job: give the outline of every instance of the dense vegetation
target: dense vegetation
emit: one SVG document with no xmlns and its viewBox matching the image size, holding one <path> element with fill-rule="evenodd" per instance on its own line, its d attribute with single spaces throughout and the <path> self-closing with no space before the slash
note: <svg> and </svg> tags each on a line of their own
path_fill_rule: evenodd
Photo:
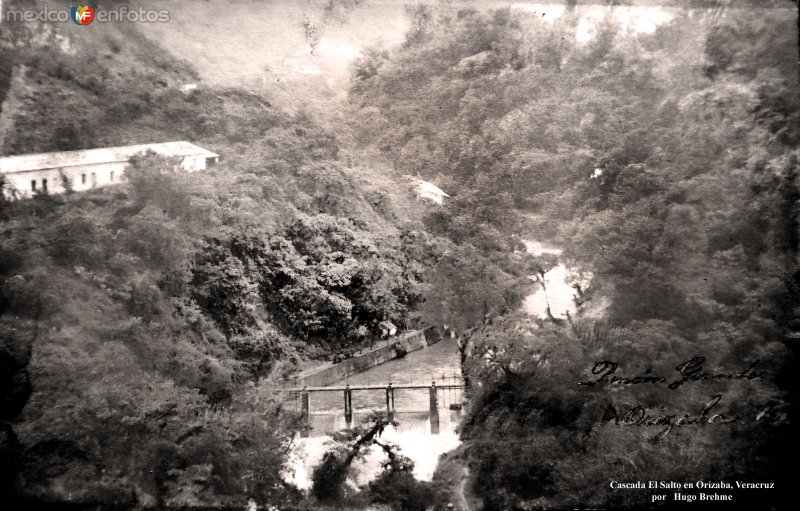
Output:
<svg viewBox="0 0 800 511">
<path fill-rule="evenodd" d="M 592 37 L 578 42 L 580 7 L 549 23 L 517 10 L 478 11 L 416 5 L 405 44 L 391 52 L 366 51 L 353 70 L 347 127 L 280 110 L 263 96 L 239 89 L 180 89 L 199 78 L 189 64 L 172 58 L 131 23 L 60 33 L 58 26 L 0 24 L 0 155 L 187 139 L 223 155 L 221 164 L 201 174 L 172 173 L 172 162 L 148 154 L 131 161 L 125 186 L 0 204 L 0 493 L 32 501 L 162 508 L 243 506 L 246 499 L 285 504 L 307 498 L 282 483 L 280 469 L 299 424 L 275 394 L 276 383 L 297 367 L 371 340 L 381 319 L 407 328 L 446 323 L 464 335 L 463 360 L 471 401 L 462 429 L 461 453 L 472 474 L 468 490 L 490 509 L 636 506 L 650 493 L 611 491 L 610 480 L 775 480 L 779 494 L 791 475 L 778 469 L 797 449 L 788 429 L 795 420 L 798 269 L 798 96 L 796 12 L 788 10 L 739 10 L 714 1 L 715 9 L 673 10 L 673 19 L 650 34 L 626 30 L 611 16 L 597 23 Z M 593 273 L 579 313 L 567 321 L 534 320 L 517 310 L 527 275 L 545 272 L 555 260 L 525 255 L 521 239 L 546 240 L 565 249 L 561 262 Z M 384 471 L 351 505 L 377 503 L 407 509 L 443 504 L 442 488 L 414 481 L 409 460 L 389 445 L 380 445 L 390 454 Z M 314 499 L 335 507 L 349 466 L 389 423 L 379 416 L 341 435 L 314 474 Z M 617 376 L 679 376 L 676 365 L 703 356 L 703 373 L 740 373 L 756 360 L 757 379 L 688 382 L 673 390 L 661 384 L 576 384 L 597 380 L 596 362 L 618 362 Z M 728 424 L 648 427 L 625 426 L 625 414 L 640 404 L 651 416 L 699 413 L 720 394 L 712 412 L 740 418 Z M 442 206 L 418 207 L 406 174 L 433 181 L 453 197 Z M 764 495 L 737 494 L 737 505 Z"/>
<path fill-rule="evenodd" d="M 11 154 L 187 139 L 219 152 L 224 161 L 203 173 L 173 173 L 173 162 L 150 154 L 134 158 L 126 172 L 127 184 L 86 193 L 71 193 L 0 204 L 0 369 L 2 376 L 2 490 L 33 501 L 154 507 L 241 506 L 251 497 L 260 502 L 286 502 L 297 495 L 283 484 L 279 472 L 297 429 L 297 415 L 284 409 L 274 387 L 293 369 L 376 337 L 378 321 L 387 319 L 406 329 L 422 325 L 417 305 L 426 299 L 425 262 L 445 247 L 422 230 L 411 186 L 396 188 L 395 182 L 347 151 L 334 134 L 302 114 L 288 115 L 262 97 L 239 89 L 180 91 L 180 86 L 196 79 L 189 65 L 172 58 L 130 24 L 62 34 L 59 26 L 1 25 L 2 44 L 2 154 Z M 88 46 L 104 49 L 78 60 L 74 49 Z"/>
<path fill-rule="evenodd" d="M 490 254 L 514 249 L 514 235 L 553 242 L 565 249 L 564 263 L 593 271 L 592 287 L 581 300 L 588 315 L 565 322 L 535 322 L 521 313 L 504 314 L 473 333 L 464 370 L 472 385 L 472 403 L 461 434 L 473 476 L 472 490 L 489 509 L 644 505 L 652 491 L 610 491 L 609 481 L 768 480 L 789 483 L 779 466 L 796 452 L 796 440 L 787 432 L 796 412 L 792 404 L 797 389 L 790 375 L 796 361 L 798 274 L 798 88 L 796 11 L 725 8 L 724 2 L 711 9 L 673 9 L 673 19 L 651 34 L 626 31 L 610 16 L 597 24 L 593 38 L 578 43 L 579 10 L 569 10 L 553 23 L 508 10 L 457 12 L 418 7 L 414 27 L 402 49 L 390 54 L 370 53 L 359 64 L 350 96 L 368 122 L 361 140 L 380 132 L 376 145 L 398 164 L 438 183 L 455 197 L 446 208 L 425 218 L 431 231 Z M 706 357 L 699 374 L 742 372 L 754 361 L 765 376 L 752 380 L 690 382 L 673 391 L 659 384 L 576 384 L 601 377 L 592 367 L 604 359 L 620 364 L 615 376 L 662 375 L 670 381 L 680 376 L 675 367 L 695 357 Z M 626 426 L 624 414 L 640 405 L 652 416 L 699 414 L 716 393 L 722 397 L 711 413 L 740 418 L 731 424 L 677 427 L 660 436 L 665 427 Z M 534 268 L 553 263 L 522 258 L 501 263 L 503 268 Z M 776 502 L 781 490 L 770 495 L 737 494 L 737 505 L 756 498 Z M 471 314 L 466 324 L 477 325 L 484 316 Z"/>
</svg>

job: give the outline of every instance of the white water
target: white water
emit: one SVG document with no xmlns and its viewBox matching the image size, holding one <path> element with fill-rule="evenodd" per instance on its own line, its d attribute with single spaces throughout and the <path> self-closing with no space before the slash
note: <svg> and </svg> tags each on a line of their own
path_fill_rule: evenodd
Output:
<svg viewBox="0 0 800 511">
<path fill-rule="evenodd" d="M 382 443 L 388 442 L 397 445 L 402 453 L 414 462 L 414 476 L 420 481 L 431 481 L 440 456 L 458 446 L 460 441 L 456 430 L 461 412 L 449 409 L 451 404 L 462 403 L 461 391 L 438 389 L 440 432 L 432 435 L 429 414 L 429 392 L 426 388 L 417 390 L 395 389 L 395 418 L 399 426 L 387 428 L 380 439 Z M 447 339 L 424 349 L 410 353 L 403 357 L 350 377 L 332 386 L 338 386 L 347 383 L 353 386 L 383 384 L 427 384 L 437 379 L 437 385 L 444 383 L 461 383 L 457 345 L 453 340 Z M 283 473 L 286 482 L 306 491 L 311 489 L 311 475 L 332 442 L 328 433 L 346 428 L 343 410 L 343 394 L 338 392 L 311 393 L 311 437 L 296 439 Z M 353 464 L 348 484 L 353 488 L 362 487 L 378 475 L 387 459 L 385 452 L 378 446 L 372 446 L 366 456 Z M 357 423 L 371 411 L 385 409 L 385 395 L 380 391 L 357 391 L 353 392 L 353 425 Z"/>
<path fill-rule="evenodd" d="M 439 389 L 440 434 L 431 434 L 428 413 L 428 390 L 395 390 L 396 417 L 400 427 L 387 428 L 380 440 L 398 445 L 400 452 L 414 461 L 414 475 L 418 480 L 431 481 L 441 455 L 458 447 L 460 440 L 456 430 L 459 422 L 459 412 L 449 410 L 450 403 L 461 403 L 461 394 Z M 311 437 L 296 439 L 289 458 L 284 468 L 284 480 L 302 490 L 310 490 L 313 470 L 321 461 L 332 441 L 328 433 L 346 428 L 341 392 L 312 393 L 311 404 Z M 432 346 L 351 377 L 334 385 L 347 383 L 352 386 L 381 384 L 391 382 L 395 384 L 425 383 L 444 378 L 444 383 L 460 383 L 459 363 L 456 344 L 451 340 L 445 340 Z M 559 263 L 544 275 L 544 288 L 537 282 L 535 291 L 525 298 L 522 308 L 532 316 L 546 320 L 548 302 L 552 316 L 565 319 L 567 312 L 575 312 L 576 283 L 586 290 L 590 284 L 591 273 L 583 273 Z M 353 464 L 348 485 L 354 489 L 362 487 L 379 474 L 388 457 L 379 446 L 371 446 L 368 453 Z M 382 409 L 385 397 L 379 392 L 353 391 L 354 425 L 372 409 Z M 525 240 L 526 250 L 533 255 L 552 254 L 558 256 L 562 250 L 533 240 Z"/>
<path fill-rule="evenodd" d="M 381 442 L 394 444 L 400 447 L 400 452 L 414 462 L 414 477 L 422 481 L 431 481 L 438 462 L 439 456 L 458 447 L 460 441 L 455 429 L 455 424 L 442 425 L 441 432 L 437 435 L 430 434 L 430 424 L 427 420 L 423 422 L 417 422 L 409 429 L 404 428 L 401 421 L 400 428 L 389 427 L 381 436 Z M 284 480 L 302 490 L 311 490 L 311 477 L 314 467 L 319 464 L 332 441 L 330 435 L 298 439 L 284 470 Z M 348 479 L 348 485 L 353 488 L 363 487 L 380 473 L 383 465 L 388 459 L 384 451 L 378 445 L 372 445 L 365 456 L 353 463 L 351 472 L 355 476 Z"/>
<path fill-rule="evenodd" d="M 553 317 L 565 320 L 567 313 L 574 314 L 576 310 L 575 298 L 579 295 L 573 284 L 577 284 L 585 291 L 591 283 L 591 273 L 583 273 L 559 263 L 545 274 L 543 287 L 537 276 L 530 276 L 531 280 L 535 281 L 536 290 L 524 298 L 522 307 L 529 315 L 542 319 L 548 319 L 547 308 L 549 303 L 550 310 Z M 524 240 L 527 252 L 535 256 L 546 254 L 560 255 L 563 250 L 549 246 L 537 241 Z"/>
</svg>

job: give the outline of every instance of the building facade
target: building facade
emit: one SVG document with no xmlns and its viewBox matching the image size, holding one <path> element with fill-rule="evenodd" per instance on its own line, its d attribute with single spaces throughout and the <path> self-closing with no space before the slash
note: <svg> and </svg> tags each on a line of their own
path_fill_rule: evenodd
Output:
<svg viewBox="0 0 800 511">
<path fill-rule="evenodd" d="M 0 157 L 0 173 L 4 178 L 3 193 L 9 198 L 27 198 L 42 193 L 56 194 L 66 192 L 65 183 L 75 191 L 84 191 L 121 182 L 124 177 L 124 172 L 131 157 L 151 151 L 161 156 L 179 158 L 181 168 L 189 172 L 201 171 L 219 162 L 219 155 L 203 148 L 185 141 L 172 142 L 94 149 Z"/>
</svg>

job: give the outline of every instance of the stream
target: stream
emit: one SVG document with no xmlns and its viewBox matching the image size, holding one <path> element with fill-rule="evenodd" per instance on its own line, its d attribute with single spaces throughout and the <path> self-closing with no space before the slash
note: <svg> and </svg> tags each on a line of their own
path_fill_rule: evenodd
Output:
<svg viewBox="0 0 800 511">
<path fill-rule="evenodd" d="M 549 304 L 551 315 L 557 319 L 566 319 L 568 313 L 575 315 L 576 307 L 575 299 L 578 294 L 575 284 L 585 291 L 590 286 L 592 273 L 582 273 L 559 262 L 558 264 L 545 273 L 543 286 L 539 276 L 528 276 L 535 284 L 535 291 L 523 299 L 522 308 L 529 316 L 541 319 L 548 319 L 547 309 Z M 544 254 L 561 255 L 561 249 L 536 241 L 524 240 L 527 252 L 535 256 Z"/>
<path fill-rule="evenodd" d="M 432 434 L 429 413 L 429 389 L 395 390 L 395 416 L 398 426 L 388 428 L 380 438 L 398 446 L 402 454 L 414 461 L 414 475 L 418 480 L 431 481 L 440 455 L 456 448 L 460 443 L 456 429 L 460 419 L 460 410 L 450 410 L 450 404 L 460 404 L 463 399 L 461 390 L 439 389 L 437 393 L 439 405 L 439 434 Z M 331 385 L 336 387 L 348 384 L 352 386 L 375 385 L 432 384 L 462 384 L 458 347 L 453 339 L 445 339 L 424 349 L 408 353 L 405 357 L 396 359 L 361 373 L 353 375 Z M 329 433 L 346 427 L 343 405 L 343 393 L 337 392 L 312 393 L 310 403 L 310 416 L 311 430 L 308 438 L 297 439 L 284 472 L 284 480 L 303 490 L 310 490 L 313 467 L 319 464 L 331 441 Z M 381 471 L 387 456 L 379 446 L 372 446 L 367 456 L 352 465 L 357 476 L 347 482 L 352 488 L 366 484 Z M 355 390 L 352 395 L 353 411 L 353 424 L 358 424 L 360 420 L 372 411 L 386 409 L 385 392 L 381 390 Z"/>
<path fill-rule="evenodd" d="M 437 394 L 439 405 L 439 434 L 432 434 L 429 413 L 429 389 L 409 390 L 395 389 L 395 417 L 399 426 L 388 428 L 381 437 L 383 441 L 398 445 L 402 454 L 414 461 L 414 476 L 421 481 L 431 481 L 440 455 L 456 448 L 460 443 L 457 429 L 461 414 L 461 409 L 451 409 L 450 404 L 462 404 L 462 390 L 438 389 Z M 331 387 L 376 385 L 385 386 L 391 382 L 394 386 L 407 384 L 422 385 L 463 384 L 457 342 L 452 339 L 445 339 L 433 345 L 334 383 Z M 344 414 L 344 399 L 342 391 L 310 393 L 310 430 L 308 438 L 297 438 L 284 470 L 284 480 L 302 490 L 310 490 L 312 470 L 321 460 L 331 443 L 330 433 L 347 427 Z M 575 310 L 576 283 L 585 289 L 592 275 L 583 275 L 559 263 L 544 274 L 544 285 L 534 276 L 534 291 L 524 299 L 522 307 L 530 316 L 543 319 L 548 317 L 548 305 L 553 318 L 565 318 L 567 313 Z M 369 483 L 381 470 L 387 456 L 379 446 L 372 446 L 370 452 L 351 466 L 356 475 L 348 480 L 348 485 L 354 489 Z M 386 410 L 386 395 L 384 389 L 374 390 L 356 390 L 352 391 L 353 424 L 357 424 L 372 410 Z M 526 250 L 533 255 L 550 254 L 559 255 L 562 250 L 534 241 L 525 241 Z M 299 401 L 294 404 L 299 410 Z"/>
</svg>

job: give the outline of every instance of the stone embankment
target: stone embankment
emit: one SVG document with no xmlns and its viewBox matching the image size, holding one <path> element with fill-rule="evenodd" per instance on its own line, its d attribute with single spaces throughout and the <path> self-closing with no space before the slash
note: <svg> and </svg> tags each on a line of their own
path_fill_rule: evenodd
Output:
<svg viewBox="0 0 800 511">
<path fill-rule="evenodd" d="M 358 355 L 335 364 L 328 362 L 298 373 L 292 377 L 293 383 L 297 386 L 319 387 L 328 386 L 350 376 L 364 371 L 394 359 L 402 357 L 407 353 L 422 349 L 441 340 L 441 335 L 436 327 L 429 327 L 424 330 L 409 331 L 394 338 L 381 342 L 374 347 L 364 350 Z"/>
</svg>

